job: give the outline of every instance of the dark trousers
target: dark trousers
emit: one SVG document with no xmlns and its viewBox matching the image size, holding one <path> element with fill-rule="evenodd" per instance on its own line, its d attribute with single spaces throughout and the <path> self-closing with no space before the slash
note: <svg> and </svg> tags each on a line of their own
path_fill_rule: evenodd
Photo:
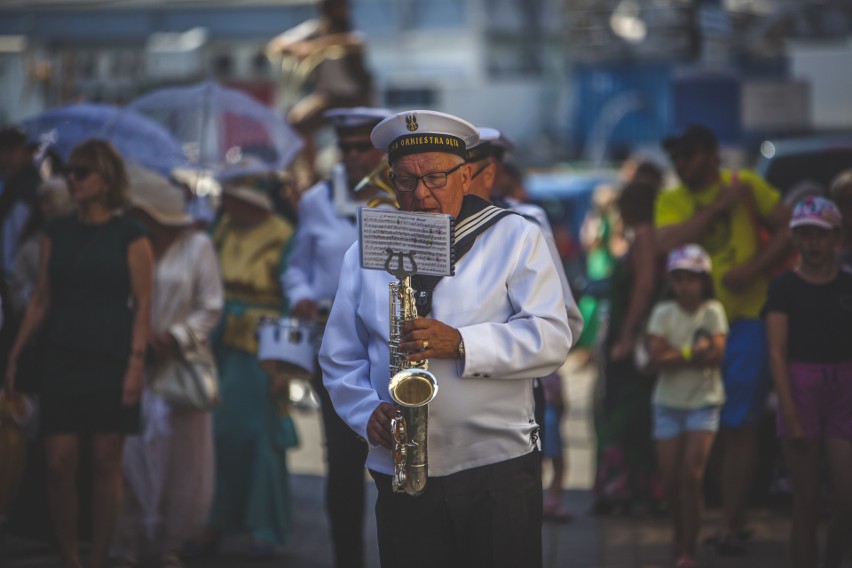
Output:
<svg viewBox="0 0 852 568">
<path fill-rule="evenodd" d="M 364 542 L 364 506 L 365 500 L 364 469 L 368 451 L 367 444 L 350 429 L 337 414 L 334 409 L 328 393 L 321 380 L 314 380 L 314 387 L 320 400 L 325 434 L 327 470 L 326 497 L 326 510 L 330 524 L 335 563 L 336 568 L 363 568 L 365 564 Z"/>
<path fill-rule="evenodd" d="M 417 497 L 393 493 L 391 486 L 391 477 L 371 470 L 378 489 L 376 512 L 381 567 L 432 568 L 542 568 L 542 505 L 541 460 L 538 450 L 525 456 L 440 477 L 430 477 L 425 492 Z"/>
</svg>

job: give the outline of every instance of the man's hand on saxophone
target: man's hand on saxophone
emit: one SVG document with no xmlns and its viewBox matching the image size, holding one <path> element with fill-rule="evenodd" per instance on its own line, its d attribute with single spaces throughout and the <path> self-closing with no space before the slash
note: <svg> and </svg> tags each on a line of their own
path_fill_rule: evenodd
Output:
<svg viewBox="0 0 852 568">
<path fill-rule="evenodd" d="M 397 417 L 397 410 L 393 404 L 386 402 L 381 402 L 376 408 L 370 418 L 367 427 L 367 433 L 370 443 L 376 446 L 380 446 L 392 450 L 394 446 L 394 440 L 391 431 L 391 420 Z"/>
<path fill-rule="evenodd" d="M 402 329 L 403 333 L 399 347 L 401 351 L 410 353 L 407 357 L 407 361 L 414 362 L 432 358 L 457 358 L 459 352 L 458 347 L 463 338 L 458 330 L 434 319 L 418 318 L 404 324 Z"/>
</svg>

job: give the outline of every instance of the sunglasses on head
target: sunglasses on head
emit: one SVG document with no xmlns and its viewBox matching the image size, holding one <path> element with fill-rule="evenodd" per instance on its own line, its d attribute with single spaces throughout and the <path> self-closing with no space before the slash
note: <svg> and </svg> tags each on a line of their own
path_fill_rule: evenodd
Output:
<svg viewBox="0 0 852 568">
<path fill-rule="evenodd" d="M 368 141 L 348 142 L 339 141 L 338 146 L 339 150 L 344 154 L 348 153 L 350 151 L 355 151 L 361 153 L 371 150 L 373 147 L 372 143 Z"/>
<path fill-rule="evenodd" d="M 65 176 L 68 177 L 72 176 L 76 179 L 81 180 L 89 176 L 94 170 L 93 168 L 86 166 L 67 166 L 64 170 Z"/>
</svg>

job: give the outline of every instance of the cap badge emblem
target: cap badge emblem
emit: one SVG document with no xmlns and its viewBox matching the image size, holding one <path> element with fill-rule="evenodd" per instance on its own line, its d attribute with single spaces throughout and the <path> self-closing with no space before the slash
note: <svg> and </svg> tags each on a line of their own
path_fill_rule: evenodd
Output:
<svg viewBox="0 0 852 568">
<path fill-rule="evenodd" d="M 407 129 L 412 132 L 416 131 L 419 127 L 417 122 L 416 115 L 412 114 L 406 116 Z"/>
</svg>

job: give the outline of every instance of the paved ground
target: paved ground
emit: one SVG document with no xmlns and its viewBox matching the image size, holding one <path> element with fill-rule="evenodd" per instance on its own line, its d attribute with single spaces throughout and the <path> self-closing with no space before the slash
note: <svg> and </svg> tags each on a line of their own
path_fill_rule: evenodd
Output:
<svg viewBox="0 0 852 568">
<path fill-rule="evenodd" d="M 543 533 L 545 566 L 579 568 L 670 568 L 672 564 L 669 554 L 669 531 L 667 520 L 648 516 L 596 517 L 587 515 L 592 500 L 588 490 L 592 477 L 592 450 L 594 442 L 590 410 L 595 376 L 589 368 L 578 370 L 572 367 L 577 362 L 570 360 L 565 372 L 570 409 L 563 426 L 568 453 L 569 467 L 565 479 L 565 503 L 577 518 L 570 524 L 546 524 Z M 318 413 L 312 411 L 297 411 L 295 415 L 302 440 L 301 448 L 289 456 L 292 478 L 294 526 L 290 541 L 276 558 L 265 561 L 250 560 L 240 555 L 242 543 L 238 540 L 227 541 L 218 556 L 186 562 L 189 568 L 234 568 L 246 566 L 261 568 L 332 568 L 331 554 L 327 539 L 328 529 L 322 507 L 323 467 Z M 703 568 L 789 567 L 787 548 L 789 521 L 787 512 L 764 510 L 752 511 L 751 524 L 756 533 L 747 557 L 739 558 L 719 558 L 710 548 L 703 548 L 699 559 Z M 8 536 L 0 553 L 0 568 L 59 568 L 58 558 L 49 546 Z M 378 567 L 373 514 L 368 507 L 368 567 Z M 718 512 L 709 510 L 704 525 L 704 534 L 711 534 L 718 525 Z M 375 496 L 373 485 L 365 480 L 370 502 Z"/>
</svg>

